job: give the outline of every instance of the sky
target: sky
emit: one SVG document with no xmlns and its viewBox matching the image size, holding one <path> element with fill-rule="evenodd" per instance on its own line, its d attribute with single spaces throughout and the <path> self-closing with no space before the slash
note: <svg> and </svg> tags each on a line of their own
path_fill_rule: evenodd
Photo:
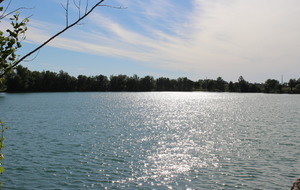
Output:
<svg viewBox="0 0 300 190">
<path fill-rule="evenodd" d="M 215 79 L 220 76 L 227 81 L 237 81 L 240 75 L 246 80 L 252 82 L 263 82 L 269 79 L 283 80 L 287 81 L 291 78 L 300 78 L 300 0 L 294 0 L 156 0 L 105 0 L 102 5 L 109 5 L 96 8 L 94 12 L 79 24 L 54 40 L 39 52 L 21 64 L 30 69 L 39 71 L 48 70 L 56 72 L 63 70 L 76 77 L 81 74 L 91 76 L 102 74 L 108 76 L 112 75 L 125 74 L 129 76 L 136 74 L 141 77 L 149 75 L 155 78 L 164 77 L 175 79 L 179 77 L 187 77 L 192 80 L 207 79 Z M 30 8 L 21 10 L 21 16 L 30 16 L 26 38 L 21 49 L 18 53 L 22 56 L 65 27 L 66 23 L 65 11 L 62 6 L 66 4 L 66 0 L 12 0 L 10 9 L 21 7 Z M 69 11 L 69 24 L 77 19 L 79 13 L 71 0 Z M 87 0 L 81 0 L 81 15 L 84 11 Z M 97 0 L 89 0 L 89 9 L 95 4 Z M 1 28 L 7 26 L 7 22 L 2 20 Z M 108 6 L 122 7 L 121 9 L 113 8 Z"/>
</svg>

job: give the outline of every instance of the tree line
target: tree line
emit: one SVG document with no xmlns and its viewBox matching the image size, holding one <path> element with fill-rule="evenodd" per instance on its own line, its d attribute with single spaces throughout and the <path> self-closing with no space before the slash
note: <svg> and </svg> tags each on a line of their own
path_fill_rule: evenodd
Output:
<svg viewBox="0 0 300 190">
<path fill-rule="evenodd" d="M 201 79 L 197 81 L 193 81 L 185 77 L 180 77 L 176 79 L 171 79 L 164 77 L 155 78 L 151 76 L 139 77 L 137 75 L 129 76 L 120 74 L 116 76 L 112 75 L 109 77 L 102 75 L 91 76 L 79 75 L 78 77 L 70 76 L 67 72 L 59 71 L 58 73 L 49 71 L 31 71 L 27 68 L 20 65 L 16 67 L 15 71 L 7 75 L 4 82 L 1 86 L 2 91 L 11 92 L 76 92 L 74 91 L 83 92 L 89 92 L 122 91 L 136 92 L 145 91 L 198 91 L 221 92 L 252 92 L 256 93 L 260 92 L 269 93 L 300 93 L 300 79 L 290 79 L 288 83 L 281 84 L 278 80 L 272 79 L 268 79 L 263 83 L 251 83 L 247 81 L 241 76 L 238 78 L 237 82 L 228 82 L 219 77 L 216 79 Z"/>
</svg>

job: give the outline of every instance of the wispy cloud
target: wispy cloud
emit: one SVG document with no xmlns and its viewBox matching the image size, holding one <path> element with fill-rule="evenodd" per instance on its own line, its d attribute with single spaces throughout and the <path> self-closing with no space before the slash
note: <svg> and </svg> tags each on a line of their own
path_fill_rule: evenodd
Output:
<svg viewBox="0 0 300 190">
<path fill-rule="evenodd" d="M 296 68 L 299 72 L 300 48 L 300 1 L 296 0 L 234 0 L 224 1 L 214 0 L 210 1 L 204 0 L 197 0 L 191 1 L 189 6 L 184 6 L 182 2 L 178 4 L 171 0 L 153 1 L 125 1 L 119 0 L 123 6 L 129 6 L 128 10 L 123 12 L 126 22 L 110 14 L 97 12 L 90 17 L 86 26 L 80 26 L 50 44 L 56 47 L 75 51 L 108 56 L 124 57 L 143 62 L 151 67 L 195 73 L 203 77 L 204 75 L 214 77 L 219 75 L 230 78 L 245 74 L 256 76 L 257 73 L 277 73 L 288 68 Z M 61 28 L 40 22 L 32 21 L 28 38 L 28 42 L 35 43 L 40 43 L 53 33 L 53 28 Z"/>
</svg>

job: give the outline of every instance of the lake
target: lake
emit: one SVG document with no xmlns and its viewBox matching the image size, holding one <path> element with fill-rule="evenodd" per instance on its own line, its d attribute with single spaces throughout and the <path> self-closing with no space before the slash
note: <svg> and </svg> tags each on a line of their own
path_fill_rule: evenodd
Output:
<svg viewBox="0 0 300 190">
<path fill-rule="evenodd" d="M 5 133 L 6 139 L 4 152 L 6 157 L 4 164 L 6 171 L 0 177 L 4 189 L 38 190 L 43 189 L 178 189 L 290 189 L 293 181 L 300 177 L 300 95 L 217 93 L 195 92 L 178 92 L 108 93 L 38 93 L 16 94 L 0 94 L 0 119 L 10 127 Z"/>
</svg>

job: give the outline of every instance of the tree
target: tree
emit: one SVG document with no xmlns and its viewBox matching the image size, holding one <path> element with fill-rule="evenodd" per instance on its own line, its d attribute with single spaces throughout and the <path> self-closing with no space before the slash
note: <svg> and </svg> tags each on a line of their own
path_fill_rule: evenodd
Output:
<svg viewBox="0 0 300 190">
<path fill-rule="evenodd" d="M 235 89 L 236 84 L 235 86 L 234 84 L 231 80 L 228 85 L 228 91 L 231 92 L 236 92 L 236 87 Z"/>
<path fill-rule="evenodd" d="M 202 88 L 206 90 L 207 91 L 214 91 L 216 88 L 216 80 L 210 79 L 205 79 L 202 84 Z"/>
<path fill-rule="evenodd" d="M 87 91 L 88 89 L 88 85 L 87 80 L 88 82 L 88 77 L 83 75 L 79 75 L 77 78 L 77 90 L 80 91 Z"/>
<path fill-rule="evenodd" d="M 288 87 L 289 86 L 292 93 L 293 89 L 297 84 L 297 83 L 296 79 L 290 79 L 288 83 Z"/>
<path fill-rule="evenodd" d="M 96 86 L 94 90 L 97 91 L 106 91 L 108 90 L 109 82 L 107 77 L 103 75 L 97 75 L 99 76 L 95 76 L 95 86 Z"/>
<path fill-rule="evenodd" d="M 156 79 L 156 90 L 159 91 L 172 91 L 176 90 L 177 82 L 176 80 L 170 80 L 169 78 L 163 77 L 159 77 L 161 78 Z"/>
<path fill-rule="evenodd" d="M 249 84 L 248 92 L 256 93 L 261 92 L 261 90 L 259 86 L 257 85 L 259 84 Z"/>
<path fill-rule="evenodd" d="M 298 83 L 295 87 L 296 93 L 300 93 L 300 83 Z"/>
<path fill-rule="evenodd" d="M 140 80 L 139 78 L 136 74 L 131 77 L 128 77 L 126 82 L 127 90 L 132 92 L 137 91 L 139 91 L 139 86 Z"/>
<path fill-rule="evenodd" d="M 125 75 L 112 76 L 114 75 L 110 76 L 110 90 L 113 91 L 126 91 L 127 78 L 129 78 Z"/>
<path fill-rule="evenodd" d="M 76 78 L 73 77 L 68 74 L 68 73 L 61 70 L 58 75 L 56 82 L 56 91 L 67 92 L 71 91 L 75 91 L 76 89 Z"/>
<path fill-rule="evenodd" d="M 194 84 L 194 82 L 190 80 L 186 77 L 181 77 L 177 79 L 177 86 L 179 91 L 189 91 L 193 90 Z"/>
<path fill-rule="evenodd" d="M 297 78 L 299 79 L 295 82 L 297 83 L 295 87 L 296 93 L 300 93 L 300 78 Z"/>
<path fill-rule="evenodd" d="M 218 91 L 223 92 L 225 91 L 225 87 L 226 83 L 221 77 L 218 77 L 216 83 L 216 88 Z"/>
<path fill-rule="evenodd" d="M 42 73 L 43 77 L 43 86 L 42 91 L 46 92 L 49 91 L 55 91 L 56 87 L 56 84 L 57 74 L 53 72 L 47 71 L 45 71 Z"/>
<path fill-rule="evenodd" d="M 241 92 L 248 92 L 249 86 L 249 84 L 241 75 L 238 80 L 239 90 Z"/>
<path fill-rule="evenodd" d="M 154 88 L 154 78 L 151 76 L 146 76 L 140 79 L 140 90 L 143 91 L 152 91 Z"/>
<path fill-rule="evenodd" d="M 7 78 L 7 84 L 8 88 L 7 91 L 12 92 L 23 92 L 28 91 L 29 87 L 29 82 L 30 74 L 31 72 L 26 68 L 19 65 L 19 66 L 16 67 L 16 72 L 14 73 L 9 74 L 9 75 Z"/>
<path fill-rule="evenodd" d="M 33 71 L 33 73 L 32 71 L 29 77 L 29 91 L 34 92 L 41 92 L 43 87 L 42 81 L 43 83 L 43 77 L 42 73 L 41 73 L 37 71 Z"/>
<path fill-rule="evenodd" d="M 281 92 L 281 86 L 278 80 L 273 79 L 270 79 L 266 80 L 264 87 L 265 85 L 265 92 L 269 93 L 270 92 Z"/>
</svg>

